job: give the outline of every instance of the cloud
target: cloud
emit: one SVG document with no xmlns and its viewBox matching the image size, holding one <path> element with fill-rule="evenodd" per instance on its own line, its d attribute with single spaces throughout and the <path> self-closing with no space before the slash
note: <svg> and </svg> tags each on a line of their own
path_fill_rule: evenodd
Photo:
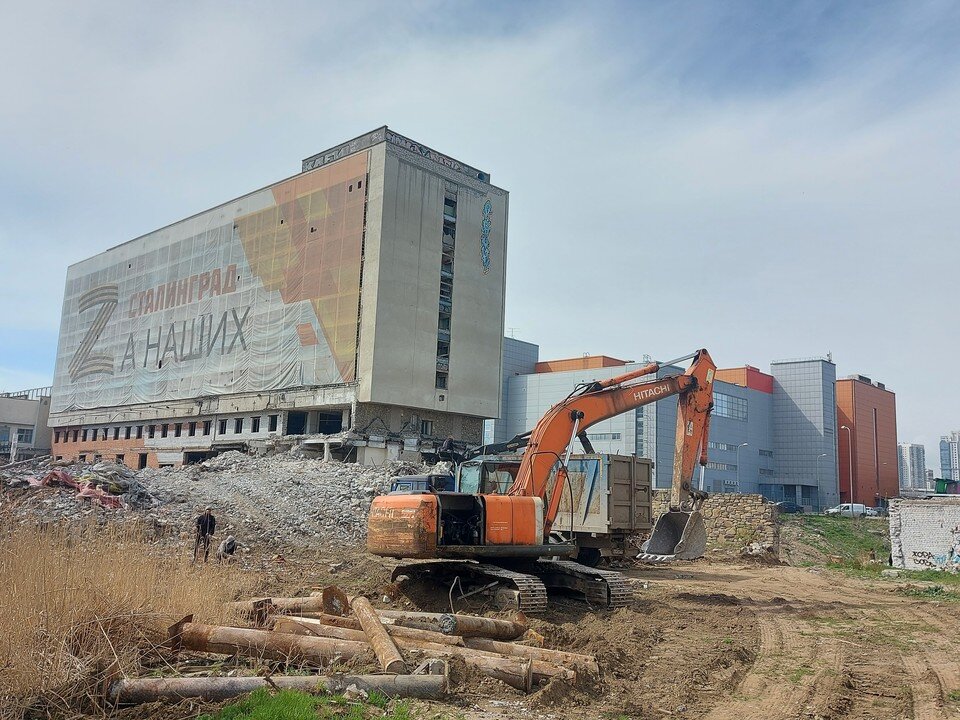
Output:
<svg viewBox="0 0 960 720">
<path fill-rule="evenodd" d="M 113 3 L 21 5 L 0 31 L 0 78 L 14 102 L 0 114 L 0 250 L 5 258 L 0 306 L 30 308 L 0 317 L 0 329 L 45 329 L 44 347 L 52 358 L 66 264 L 298 171 L 300 159 L 383 123 L 493 174 L 493 181 L 511 191 L 507 324 L 552 357 L 594 352 L 628 357 L 673 355 L 706 345 L 723 366 L 834 352 L 841 374 L 865 372 L 898 392 L 901 437 L 924 437 L 928 448 L 954 424 L 956 394 L 912 358 L 957 354 L 948 289 L 960 255 L 955 205 L 960 156 L 955 117 L 960 107 L 960 9 L 953 3 L 765 3 L 661 5 L 633 3 L 421 3 L 409 5 L 280 3 L 268 5 L 169 4 L 151 9 Z M 3 347 L 0 364 L 17 368 L 19 353 Z"/>
</svg>

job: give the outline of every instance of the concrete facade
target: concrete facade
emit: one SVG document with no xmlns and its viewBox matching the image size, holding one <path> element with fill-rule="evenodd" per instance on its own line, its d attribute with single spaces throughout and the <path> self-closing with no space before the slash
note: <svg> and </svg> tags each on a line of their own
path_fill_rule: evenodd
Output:
<svg viewBox="0 0 960 720">
<path fill-rule="evenodd" d="M 204 394 L 185 395 L 173 369 L 133 365 L 134 372 L 149 378 L 151 372 L 173 373 L 171 382 L 153 383 L 140 400 L 108 405 L 65 403 L 52 417 L 55 456 L 98 456 L 149 465 L 177 464 L 228 448 L 244 446 L 286 434 L 346 433 L 359 461 L 377 462 L 451 435 L 472 445 L 481 441 L 483 419 L 500 415 L 508 192 L 490 184 L 490 175 L 382 127 L 303 161 L 301 174 L 111 250 L 91 260 L 136 272 L 137 252 L 149 252 L 153 241 L 181 235 L 192 242 L 205 227 L 258 213 L 254 230 L 245 219 L 233 221 L 234 243 L 241 232 L 251 271 L 239 259 L 236 295 L 258 312 L 258 304 L 283 297 L 282 312 L 291 313 L 301 288 L 315 281 L 322 292 L 340 266 L 328 264 L 329 246 L 308 257 L 312 234 L 362 233 L 356 263 L 348 268 L 358 273 L 352 298 L 356 312 L 330 305 L 338 296 L 309 296 L 319 317 L 336 317 L 319 331 L 302 321 L 291 338 L 282 338 L 284 353 L 329 344 L 344 381 L 311 383 L 293 361 L 266 375 L 269 387 L 245 392 L 230 389 L 235 379 L 256 376 L 259 363 L 278 363 L 269 353 L 253 352 L 241 341 L 214 381 L 204 381 Z M 81 352 L 72 347 L 96 320 L 65 303 L 64 314 L 71 313 L 70 335 L 61 334 L 61 353 L 66 359 Z M 295 286 L 289 286 L 289 271 L 276 271 L 292 252 L 302 255 Z M 352 209 L 342 228 L 322 225 L 344 203 Z M 264 241 L 268 222 L 293 236 L 282 248 L 279 239 Z M 318 186 L 313 173 L 327 173 L 343 186 Z M 317 185 L 327 196 L 309 195 L 310 204 L 295 194 Z M 72 367 L 58 374 L 66 385 L 78 375 Z M 273 316 L 265 315 L 250 329 L 270 328 Z M 328 355 L 320 359 L 328 377 L 334 367 Z M 149 275 L 143 286 L 152 287 L 167 280 Z M 136 323 L 133 309 L 119 320 Z M 128 358 L 112 362 L 123 372 Z M 165 394 L 164 387 L 180 388 L 179 394 Z M 174 324 L 159 313 L 157 322 Z"/>
<path fill-rule="evenodd" d="M 51 431 L 48 425 L 48 418 L 50 406 L 49 387 L 0 394 L 0 464 L 12 459 L 18 459 L 49 453 L 51 446 Z"/>
</svg>

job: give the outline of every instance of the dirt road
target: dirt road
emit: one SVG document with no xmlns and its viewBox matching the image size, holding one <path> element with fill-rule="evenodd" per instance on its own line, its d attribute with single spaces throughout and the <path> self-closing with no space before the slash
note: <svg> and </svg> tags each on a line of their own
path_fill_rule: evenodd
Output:
<svg viewBox="0 0 960 720">
<path fill-rule="evenodd" d="M 960 627 L 957 604 L 918 600 L 896 591 L 896 582 L 868 582 L 823 569 L 695 563 L 679 567 L 629 570 L 627 574 L 648 584 L 635 608 L 610 613 L 577 613 L 575 601 L 562 601 L 534 626 L 558 646 L 597 653 L 606 676 L 600 696 L 572 692 L 529 698 L 474 698 L 465 717 L 479 719 L 526 716 L 533 718 L 704 718 L 710 720 L 869 720 L 946 720 L 960 717 Z"/>
</svg>

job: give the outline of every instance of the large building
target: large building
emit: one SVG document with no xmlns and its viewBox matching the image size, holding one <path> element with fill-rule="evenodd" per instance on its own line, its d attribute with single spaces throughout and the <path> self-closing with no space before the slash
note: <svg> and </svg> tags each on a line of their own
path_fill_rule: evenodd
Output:
<svg viewBox="0 0 960 720">
<path fill-rule="evenodd" d="M 714 410 L 711 423 L 707 465 L 702 484 L 709 492 L 761 493 L 774 500 L 792 500 L 814 509 L 838 502 L 836 479 L 836 445 L 833 422 L 834 405 L 833 364 L 823 360 L 774 365 L 774 375 L 749 366 L 718 370 L 714 387 Z M 578 384 L 604 379 L 637 369 L 651 360 L 645 355 L 639 363 L 605 356 L 589 356 L 535 363 L 532 371 L 506 373 L 502 416 L 494 422 L 487 435 L 501 441 L 531 429 L 550 406 L 566 397 Z M 668 398 L 622 414 L 592 426 L 586 434 L 598 452 L 633 454 L 654 459 L 654 486 L 662 489 L 671 486 L 677 415 L 677 399 Z M 819 430 L 815 436 L 794 421 L 798 413 L 809 412 L 811 403 L 819 407 Z M 660 369 L 659 376 L 681 373 L 685 368 L 666 366 Z M 785 451 L 782 475 L 776 449 Z M 526 367 L 538 353 L 528 350 Z M 792 437 L 778 438 L 778 430 Z M 808 463 L 802 452 L 812 453 Z M 775 421 L 779 401 L 780 419 Z"/>
<path fill-rule="evenodd" d="M 836 368 L 831 357 L 776 361 L 771 364 L 771 374 L 774 378 L 772 424 L 776 462 L 776 481 L 783 488 L 784 500 L 794 500 L 804 506 L 822 507 L 836 504 L 839 500 L 837 488 L 836 394 L 835 390 Z M 776 488 L 772 488 L 763 494 L 777 500 Z"/>
<path fill-rule="evenodd" d="M 898 443 L 898 452 L 899 483 L 901 488 L 909 488 L 916 489 L 925 488 L 927 483 L 926 476 L 926 469 L 925 448 L 922 444 Z"/>
<path fill-rule="evenodd" d="M 48 426 L 48 417 L 50 406 L 50 386 L 13 392 L 0 393 L 0 466 L 9 461 L 49 454 L 51 446 L 51 432 Z"/>
<path fill-rule="evenodd" d="M 860 374 L 836 381 L 838 437 L 839 441 L 839 484 L 842 501 L 860 503 L 870 506 L 882 504 L 886 499 L 899 495 L 899 467 L 897 450 L 896 409 L 895 395 L 882 384 Z"/>
<path fill-rule="evenodd" d="M 490 175 L 383 127 L 304 160 L 299 174 L 130 241 L 68 268 L 51 410 L 56 456 L 114 459 L 139 466 L 177 464 L 283 435 L 343 433 L 350 458 L 375 463 L 449 435 L 473 444 L 481 440 L 483 419 L 499 416 L 508 194 L 490 183 Z"/>
<path fill-rule="evenodd" d="M 941 477 L 946 480 L 960 480 L 960 431 L 954 431 L 947 435 L 941 437 L 940 444 L 940 455 Z"/>
</svg>

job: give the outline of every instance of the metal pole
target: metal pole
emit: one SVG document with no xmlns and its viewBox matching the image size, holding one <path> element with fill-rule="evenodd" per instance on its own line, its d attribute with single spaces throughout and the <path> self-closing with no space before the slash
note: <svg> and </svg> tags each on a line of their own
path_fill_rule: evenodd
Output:
<svg viewBox="0 0 960 720">
<path fill-rule="evenodd" d="M 817 487 L 818 491 L 817 502 L 817 512 L 820 512 L 820 498 L 822 494 L 821 479 L 820 460 L 828 455 L 824 453 L 817 456 Z"/>
<path fill-rule="evenodd" d="M 847 430 L 848 434 L 848 464 L 850 488 L 850 503 L 853 504 L 854 500 L 854 489 L 852 463 L 852 433 L 850 428 L 846 425 L 842 425 L 841 428 Z M 854 510 L 851 507 L 851 516 Z"/>
<path fill-rule="evenodd" d="M 737 492 L 740 492 L 740 465 L 739 454 L 741 448 L 749 444 L 745 442 L 738 445 L 737 448 L 737 484 Z"/>
</svg>

